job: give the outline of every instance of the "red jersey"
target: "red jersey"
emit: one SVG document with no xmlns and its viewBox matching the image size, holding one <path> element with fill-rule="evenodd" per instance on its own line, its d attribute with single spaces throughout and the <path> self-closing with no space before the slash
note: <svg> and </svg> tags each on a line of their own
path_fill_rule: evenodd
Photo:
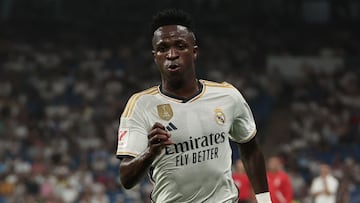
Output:
<svg viewBox="0 0 360 203">
<path fill-rule="evenodd" d="M 279 171 L 277 172 L 268 172 L 267 174 L 269 189 L 272 202 L 273 203 L 291 203 L 293 199 L 293 192 L 292 187 L 289 176 L 284 172 L 283 171 Z"/>
<path fill-rule="evenodd" d="M 246 174 L 245 173 L 239 174 L 241 173 L 233 173 L 232 176 L 235 183 L 238 188 L 239 192 L 239 200 L 247 200 L 251 199 L 252 195 L 252 189 L 251 184 Z"/>
</svg>

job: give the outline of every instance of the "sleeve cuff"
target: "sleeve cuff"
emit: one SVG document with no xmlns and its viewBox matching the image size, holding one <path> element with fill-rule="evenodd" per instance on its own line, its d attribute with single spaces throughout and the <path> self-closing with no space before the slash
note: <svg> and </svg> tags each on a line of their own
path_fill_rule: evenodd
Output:
<svg viewBox="0 0 360 203">
<path fill-rule="evenodd" d="M 257 194 L 255 196 L 258 203 L 271 203 L 270 192 L 265 192 Z"/>
<path fill-rule="evenodd" d="M 128 155 L 116 155 L 117 158 L 121 160 L 124 158 L 136 158 L 136 156 Z"/>
</svg>

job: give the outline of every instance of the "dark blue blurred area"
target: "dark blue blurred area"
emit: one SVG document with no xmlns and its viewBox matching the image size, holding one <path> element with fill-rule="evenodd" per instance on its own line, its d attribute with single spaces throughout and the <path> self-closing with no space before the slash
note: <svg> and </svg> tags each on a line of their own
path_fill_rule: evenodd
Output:
<svg viewBox="0 0 360 203">
<path fill-rule="evenodd" d="M 226 81 L 237 87 L 247 100 L 253 112 L 258 128 L 257 138 L 264 151 L 266 158 L 276 154 L 282 157 L 294 184 L 295 199 L 301 202 L 309 202 L 309 194 L 307 189 L 318 172 L 318 164 L 325 161 L 332 167 L 333 173 L 340 181 L 338 201 L 358 202 L 360 183 L 360 36 L 359 30 L 360 2 L 353 0 L 317 0 L 271 1 L 257 0 L 191 1 L 117 1 L 113 0 L 97 1 L 41 0 L 37 1 L 15 0 L 0 0 L 0 202 L 77 202 L 127 202 L 150 202 L 149 195 L 153 186 L 146 177 L 141 184 L 131 190 L 124 190 L 119 183 L 119 161 L 115 156 L 119 118 L 129 97 L 135 92 L 159 84 L 159 75 L 151 54 L 151 34 L 147 29 L 152 15 L 161 8 L 176 7 L 185 9 L 194 16 L 200 53 L 196 66 L 200 78 L 221 82 Z M 236 144 L 232 143 L 234 161 L 240 157 Z"/>
</svg>

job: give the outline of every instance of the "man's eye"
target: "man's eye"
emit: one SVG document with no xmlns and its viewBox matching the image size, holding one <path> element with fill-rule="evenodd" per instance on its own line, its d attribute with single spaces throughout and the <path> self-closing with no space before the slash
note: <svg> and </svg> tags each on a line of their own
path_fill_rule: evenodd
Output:
<svg viewBox="0 0 360 203">
<path fill-rule="evenodd" d="M 177 45 L 178 49 L 182 50 L 186 48 L 187 47 L 183 44 L 181 43 Z"/>
<path fill-rule="evenodd" d="M 159 46 L 157 50 L 160 52 L 165 52 L 166 51 L 165 47 L 161 46 L 160 48 Z"/>
<path fill-rule="evenodd" d="M 168 48 L 165 46 L 160 46 L 160 48 L 159 46 L 157 50 L 160 52 L 166 52 Z"/>
</svg>

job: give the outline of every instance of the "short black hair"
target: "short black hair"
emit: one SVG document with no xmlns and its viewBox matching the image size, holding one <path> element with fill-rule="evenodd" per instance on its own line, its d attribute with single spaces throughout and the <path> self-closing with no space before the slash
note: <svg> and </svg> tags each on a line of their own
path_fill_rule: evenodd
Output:
<svg viewBox="0 0 360 203">
<path fill-rule="evenodd" d="M 182 10 L 178 9 L 170 8 L 172 9 L 165 9 L 161 11 L 154 15 L 152 20 L 151 27 L 151 33 L 153 34 L 159 27 L 167 25 L 181 25 L 185 27 L 190 31 L 192 32 L 194 27 L 194 23 L 190 14 Z"/>
</svg>

